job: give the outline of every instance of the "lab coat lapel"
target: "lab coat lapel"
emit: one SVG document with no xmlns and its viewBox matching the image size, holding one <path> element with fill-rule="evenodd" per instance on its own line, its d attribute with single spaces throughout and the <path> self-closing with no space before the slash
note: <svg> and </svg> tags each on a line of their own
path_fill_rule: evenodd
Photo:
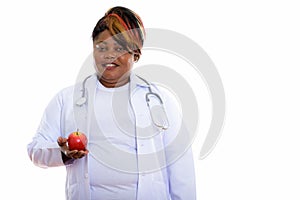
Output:
<svg viewBox="0 0 300 200">
<path fill-rule="evenodd" d="M 161 169 L 165 167 L 166 160 L 165 157 L 163 139 L 162 132 L 158 132 L 158 130 L 153 125 L 150 116 L 145 97 L 146 93 L 149 92 L 149 85 L 135 75 L 131 75 L 130 88 L 130 104 L 134 114 L 135 118 L 135 128 L 138 169 L 137 173 L 139 177 L 138 192 L 138 199 L 157 199 L 157 197 L 161 197 L 158 199 L 167 199 L 167 188 L 165 188 L 165 193 L 158 194 L 158 193 L 152 191 L 161 191 L 162 187 L 165 185 L 166 181 L 164 178 L 165 174 L 165 170 Z M 155 188 L 159 184 L 160 190 Z"/>
<path fill-rule="evenodd" d="M 81 106 L 76 105 L 76 101 L 81 97 L 83 90 L 83 86 L 81 83 L 76 85 L 74 89 L 74 102 L 73 106 L 75 122 L 77 127 L 80 131 L 85 133 L 89 141 L 89 139 L 91 116 L 92 115 L 88 113 L 94 113 L 93 108 L 94 110 L 94 98 L 96 87 L 97 76 L 94 75 L 87 79 L 85 86 L 85 94 L 87 98 L 87 102 Z M 76 186 L 76 188 L 69 188 L 69 193 L 65 195 L 67 195 L 67 199 L 83 199 L 90 200 L 90 195 L 88 165 L 88 157 L 81 158 L 83 159 L 76 160 L 77 164 L 70 167 L 66 167 L 70 174 L 72 174 L 76 180 L 80 182 Z M 75 173 L 79 171 L 83 173 Z M 86 147 L 89 149 L 89 146 Z"/>
<path fill-rule="evenodd" d="M 94 98 L 96 89 L 96 85 L 97 77 L 95 74 L 86 80 L 85 87 L 85 97 L 87 97 L 87 100 L 83 105 L 79 106 L 76 104 L 78 99 L 82 96 L 83 88 L 83 84 L 81 83 L 76 85 L 74 90 L 74 106 L 73 104 L 74 112 L 74 116 L 76 125 L 79 130 L 87 135 L 88 138 L 89 134 L 90 123 L 90 117 L 91 117 L 89 113 L 93 113 L 94 105 Z"/>
</svg>

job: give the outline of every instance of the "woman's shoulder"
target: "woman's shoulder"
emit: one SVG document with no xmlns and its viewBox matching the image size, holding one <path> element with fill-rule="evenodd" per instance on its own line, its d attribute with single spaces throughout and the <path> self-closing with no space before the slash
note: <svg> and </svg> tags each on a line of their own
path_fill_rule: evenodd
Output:
<svg viewBox="0 0 300 200">
<path fill-rule="evenodd" d="M 54 99 L 55 99 L 61 103 L 72 100 L 74 95 L 74 89 L 75 89 L 77 84 L 73 84 L 75 85 L 70 85 L 65 87 L 61 89 L 55 94 Z"/>
<path fill-rule="evenodd" d="M 72 94 L 73 94 L 75 86 L 76 85 L 70 85 L 68 86 L 67 86 L 61 89 L 57 92 L 57 95 L 62 97 L 69 96 Z"/>
<path fill-rule="evenodd" d="M 178 101 L 178 96 L 174 90 L 170 87 L 169 86 L 157 83 L 151 83 L 152 90 L 160 95 L 161 95 L 162 98 L 166 101 Z"/>
</svg>

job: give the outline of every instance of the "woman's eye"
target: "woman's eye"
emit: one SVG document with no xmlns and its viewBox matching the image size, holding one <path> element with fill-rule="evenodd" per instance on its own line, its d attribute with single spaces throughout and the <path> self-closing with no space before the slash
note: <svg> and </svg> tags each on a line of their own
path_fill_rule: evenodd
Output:
<svg viewBox="0 0 300 200">
<path fill-rule="evenodd" d="M 99 51 L 104 52 L 102 51 L 106 51 L 107 48 L 103 46 L 97 45 L 96 44 L 96 49 Z"/>
<path fill-rule="evenodd" d="M 124 51 L 124 48 L 122 47 L 118 47 L 117 46 L 116 51 L 120 52 Z"/>
<path fill-rule="evenodd" d="M 100 51 L 105 51 L 107 49 L 105 47 L 101 47 L 97 49 Z"/>
</svg>

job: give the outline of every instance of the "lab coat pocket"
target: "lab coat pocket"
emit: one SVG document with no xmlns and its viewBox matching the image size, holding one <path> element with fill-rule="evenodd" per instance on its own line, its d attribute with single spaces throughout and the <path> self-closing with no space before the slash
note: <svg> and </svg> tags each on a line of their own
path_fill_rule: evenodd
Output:
<svg viewBox="0 0 300 200">
<path fill-rule="evenodd" d="M 168 195 L 166 186 L 163 182 L 159 181 L 153 181 L 152 183 L 153 193 L 152 191 L 152 196 L 153 198 L 151 199 L 160 200 L 167 200 L 169 199 L 169 195 Z"/>
<path fill-rule="evenodd" d="M 69 186 L 66 192 L 66 199 L 69 200 L 76 200 L 74 199 L 82 200 L 80 199 L 88 200 L 88 194 L 87 196 L 88 192 L 86 190 L 86 184 L 83 182 L 77 182 L 79 183 L 75 183 Z"/>
</svg>

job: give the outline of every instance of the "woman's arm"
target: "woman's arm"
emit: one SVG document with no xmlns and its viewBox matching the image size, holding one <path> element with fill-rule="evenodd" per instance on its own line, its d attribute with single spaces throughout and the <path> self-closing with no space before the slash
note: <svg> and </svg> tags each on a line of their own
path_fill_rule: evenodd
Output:
<svg viewBox="0 0 300 200">
<path fill-rule="evenodd" d="M 45 110 L 39 126 L 37 131 L 31 142 L 27 147 L 28 154 L 30 158 L 34 164 L 40 167 L 45 167 L 60 166 L 65 165 L 62 158 L 61 149 L 57 142 L 57 138 L 61 136 L 61 132 L 60 128 L 61 124 L 62 100 L 61 94 L 59 93 L 52 99 Z"/>
<path fill-rule="evenodd" d="M 172 200 L 196 200 L 196 189 L 195 176 L 194 161 L 191 147 L 194 137 L 193 139 L 194 134 L 189 132 L 187 128 L 184 123 L 181 109 L 177 100 L 170 92 L 164 90 L 163 94 L 165 107 L 170 125 L 168 129 L 165 131 L 164 136 L 165 149 L 166 159 L 168 165 L 167 169 L 170 195 Z"/>
</svg>

